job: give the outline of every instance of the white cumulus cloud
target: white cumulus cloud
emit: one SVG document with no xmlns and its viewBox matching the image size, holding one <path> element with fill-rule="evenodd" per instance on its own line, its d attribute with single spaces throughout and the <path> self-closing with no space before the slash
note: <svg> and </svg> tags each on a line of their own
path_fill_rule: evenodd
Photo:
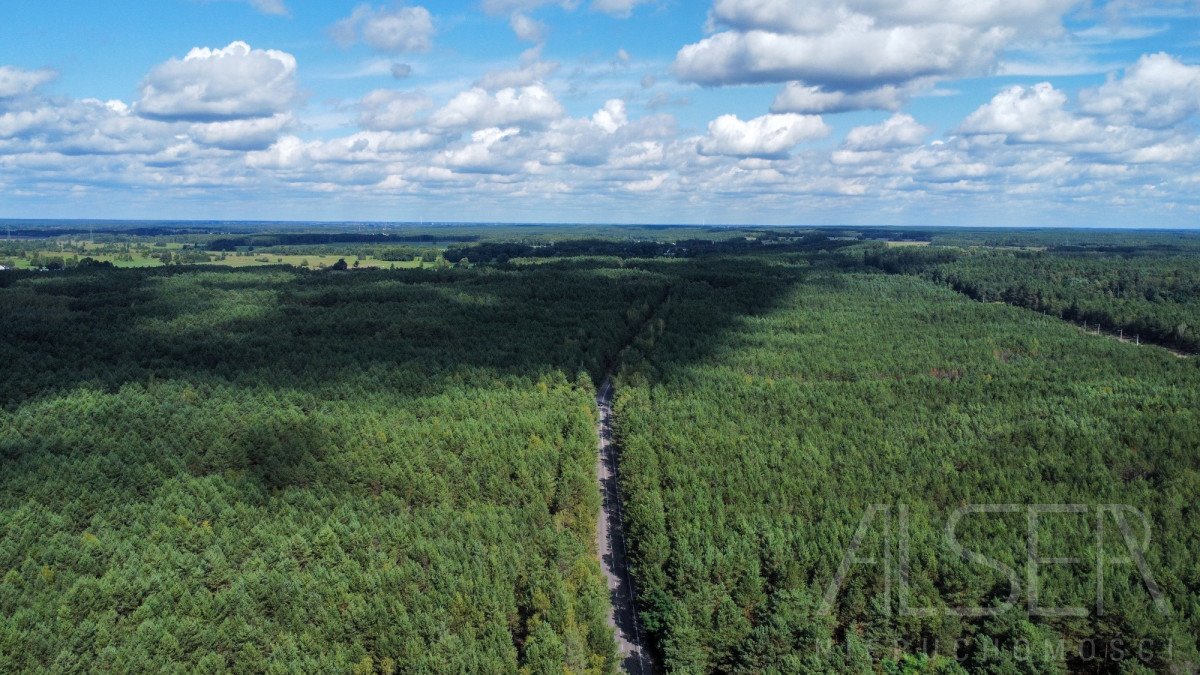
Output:
<svg viewBox="0 0 1200 675">
<path fill-rule="evenodd" d="M 921 145 L 930 131 L 915 120 L 912 116 L 905 114 L 897 114 L 880 124 L 856 127 L 847 134 L 843 146 L 848 149 L 858 151 L 871 151 L 886 150 Z"/>
<path fill-rule="evenodd" d="M 142 82 L 137 112 L 144 117 L 169 121 L 209 122 L 274 116 L 287 110 L 298 97 L 296 78 L 297 63 L 292 55 L 281 51 L 252 49 L 248 44 L 238 41 L 222 49 L 198 48 L 191 50 L 183 60 L 173 59 L 153 69 Z"/>
<path fill-rule="evenodd" d="M 649 0 L 593 0 L 591 7 L 594 11 L 602 12 L 615 17 L 626 18 L 630 16 L 636 6 L 649 2 Z"/>
<path fill-rule="evenodd" d="M 520 87 L 524 87 L 539 83 L 553 75 L 560 67 L 557 62 L 543 61 L 533 56 L 517 67 L 493 70 L 488 72 L 473 85 L 490 91 Z M 537 49 L 529 51 L 536 53 Z"/>
<path fill-rule="evenodd" d="M 1143 56 L 1126 70 L 1122 78 L 1110 77 L 1108 81 L 1097 89 L 1086 91 L 1081 95 L 1083 111 L 1120 123 L 1133 123 L 1144 127 L 1161 128 L 1173 126 L 1200 111 L 1200 66 L 1186 65 L 1168 54 L 1159 53 Z"/>
<path fill-rule="evenodd" d="M 816 34 L 783 34 L 761 30 L 719 33 L 698 43 L 686 46 L 677 55 L 674 69 L 681 79 L 707 85 L 800 81 L 834 90 L 856 91 L 936 76 L 960 75 L 983 71 L 1011 34 L 999 27 L 983 31 L 952 24 L 937 24 L 880 28 L 865 17 L 838 25 L 828 32 Z"/>
<path fill-rule="evenodd" d="M 894 111 L 899 109 L 909 96 L 905 89 L 891 85 L 887 85 L 876 89 L 852 92 L 836 91 L 825 91 L 821 86 L 808 86 L 798 82 L 789 82 L 776 98 L 771 107 L 771 112 L 782 113 L 791 112 L 805 114 L 831 113 L 869 109 Z"/>
<path fill-rule="evenodd" d="M 397 130 L 411 128 L 419 125 L 423 119 L 425 112 L 433 107 L 433 101 L 428 95 L 418 92 L 380 89 L 367 94 L 359 103 L 359 123 L 363 128 L 376 131 L 385 130 Z"/>
<path fill-rule="evenodd" d="M 822 138 L 828 135 L 831 130 L 823 121 L 820 116 L 791 114 L 771 114 L 744 121 L 733 115 L 724 115 L 711 122 L 708 127 L 708 134 L 699 141 L 698 149 L 701 154 L 737 157 L 779 158 L 785 157 L 793 147 L 804 141 Z"/>
<path fill-rule="evenodd" d="M 581 0 L 483 0 L 482 7 L 487 14 L 498 15 L 529 12 L 544 6 L 555 5 L 569 11 L 577 9 L 581 4 Z M 593 11 L 604 13 L 617 18 L 628 18 L 636 6 L 649 2 L 651 0 L 592 0 L 590 7 Z"/>
<path fill-rule="evenodd" d="M 1043 36 L 1060 29 L 1060 17 L 1080 0 L 915 0 L 907 3 L 890 0 L 716 0 L 710 14 L 710 28 L 716 32 L 703 40 L 683 47 L 676 56 L 674 71 L 683 80 L 711 86 L 754 83 L 791 83 L 774 107 L 777 112 L 834 112 L 861 108 L 898 109 L 906 90 L 923 81 L 985 73 L 994 67 L 1004 48 L 1018 39 Z"/>
<path fill-rule="evenodd" d="M 937 23 L 947 23 L 973 27 L 1010 26 L 1045 31 L 1066 11 L 1081 3 L 1077 0 L 912 0 L 905 2 L 890 0 L 715 0 L 712 11 L 714 23 L 741 30 L 761 29 L 785 32 L 823 32 L 856 16 L 867 16 L 883 27 Z"/>
<path fill-rule="evenodd" d="M 524 14 L 518 12 L 513 14 L 510 18 L 510 26 L 517 38 L 527 42 L 539 43 L 543 41 L 546 30 L 545 24 L 539 21 L 535 20 Z"/>
<path fill-rule="evenodd" d="M 628 123 L 628 119 L 625 102 L 619 99 L 613 99 L 606 102 L 603 108 L 593 115 L 592 120 L 593 124 L 602 129 L 608 133 L 613 133 Z"/>
<path fill-rule="evenodd" d="M 250 4 L 258 11 L 263 14 L 279 16 L 287 16 L 289 12 L 284 0 L 249 0 Z"/>
<path fill-rule="evenodd" d="M 284 129 L 294 124 L 293 116 L 284 112 L 271 117 L 236 120 L 203 124 L 192 124 L 189 130 L 189 135 L 200 144 L 234 151 L 260 150 L 270 146 Z"/>
<path fill-rule="evenodd" d="M 9 66 L 0 66 L 0 99 L 15 97 L 30 93 L 42 85 L 56 79 L 57 73 L 49 69 L 33 70 L 25 70 Z"/>
<path fill-rule="evenodd" d="M 459 172 L 470 173 L 506 173 L 516 171 L 515 167 L 521 164 L 520 159 L 514 159 L 512 154 L 507 152 L 506 141 L 519 135 L 520 130 L 514 127 L 504 129 L 494 127 L 479 130 L 473 133 L 468 144 L 445 151 L 440 157 L 440 161 L 447 167 Z"/>
<path fill-rule="evenodd" d="M 342 47 L 348 47 L 360 41 L 377 51 L 396 54 L 407 52 L 425 52 L 431 50 L 435 28 L 431 14 L 425 7 L 397 5 L 391 8 L 382 7 L 376 8 L 363 4 L 355 8 L 351 15 L 337 22 L 331 30 L 331 35 Z"/>
<path fill-rule="evenodd" d="M 997 94 L 992 100 L 969 115 L 959 129 L 961 133 L 971 135 L 1004 135 L 1011 141 L 1023 143 L 1071 143 L 1096 139 L 1104 132 L 1094 120 L 1075 115 L 1065 109 L 1068 100 L 1065 94 L 1048 83 L 1041 83 L 1031 87 L 1013 86 Z"/>
<path fill-rule="evenodd" d="M 431 121 L 434 126 L 440 128 L 466 128 L 481 129 L 487 127 L 504 127 L 545 124 L 564 115 L 564 108 L 545 87 L 539 84 L 525 87 L 502 89 L 493 94 L 479 86 L 460 93 L 434 114 Z"/>
</svg>

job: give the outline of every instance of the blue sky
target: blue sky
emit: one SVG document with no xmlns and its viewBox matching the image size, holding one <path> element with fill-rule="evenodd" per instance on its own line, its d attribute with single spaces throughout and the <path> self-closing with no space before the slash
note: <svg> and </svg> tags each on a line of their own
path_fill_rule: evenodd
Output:
<svg viewBox="0 0 1200 675">
<path fill-rule="evenodd" d="M 501 0 L 361 3 L 305 0 L 184 0 L 83 2 L 8 0 L 0 26 L 0 217 L 506 221 L 1191 226 L 1198 222 L 1200 175 L 1200 3 L 1195 0 L 910 0 Z"/>
</svg>

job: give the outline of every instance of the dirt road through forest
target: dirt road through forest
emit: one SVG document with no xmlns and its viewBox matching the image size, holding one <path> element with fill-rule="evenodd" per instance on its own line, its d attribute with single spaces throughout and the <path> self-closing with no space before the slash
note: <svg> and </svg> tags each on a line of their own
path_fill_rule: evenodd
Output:
<svg viewBox="0 0 1200 675">
<path fill-rule="evenodd" d="M 599 412 L 598 433 L 599 452 L 598 461 L 598 475 L 603 502 L 597 530 L 597 548 L 609 588 L 612 608 L 609 623 L 614 627 L 622 669 L 629 674 L 647 675 L 656 672 L 652 658 L 645 646 L 645 636 L 638 619 L 635 602 L 637 590 L 629 570 L 625 541 L 619 489 L 618 447 L 614 441 L 611 422 L 613 389 L 611 379 L 606 379 L 597 393 L 596 403 Z"/>
</svg>

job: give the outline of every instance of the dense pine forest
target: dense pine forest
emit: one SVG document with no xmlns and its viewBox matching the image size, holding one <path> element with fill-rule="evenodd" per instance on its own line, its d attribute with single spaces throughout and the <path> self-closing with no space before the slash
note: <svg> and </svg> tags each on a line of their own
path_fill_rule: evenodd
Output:
<svg viewBox="0 0 1200 675">
<path fill-rule="evenodd" d="M 1002 301 L 1068 320 L 1135 337 L 1190 352 L 1200 351 L 1200 255 L 1173 249 L 1158 251 L 1142 247 L 1119 253 L 1079 250 L 1033 251 L 965 251 L 949 248 L 890 249 L 877 247 L 855 250 L 851 256 L 888 272 L 918 274 L 984 302 Z"/>
<path fill-rule="evenodd" d="M 647 623 L 658 636 L 668 669 L 683 672 L 865 672 L 876 666 L 906 672 L 1191 672 L 1199 662 L 1196 641 L 1200 631 L 1200 527 L 1194 503 L 1200 483 L 1200 369 L 1164 351 L 1083 335 L 1071 325 L 1002 304 L 982 304 L 920 279 L 795 259 L 754 274 L 723 276 L 720 285 L 702 275 L 679 287 L 623 360 L 616 416 L 620 428 L 628 516 Z M 1044 550 L 1082 561 L 1075 568 L 1047 566 L 1040 577 L 1041 602 L 1046 607 L 1095 606 L 1097 545 L 1112 560 L 1125 551 L 1112 534 L 1096 544 L 1096 508 L 1106 504 L 1130 505 L 1148 514 L 1155 535 L 1146 559 L 1172 609 L 1160 616 L 1136 569 L 1109 570 L 1104 582 L 1104 616 L 1032 619 L 1023 605 L 989 618 L 963 618 L 940 609 L 1001 606 L 1011 590 L 1006 576 L 951 549 L 943 533 L 950 513 L 967 504 L 1069 504 L 1091 509 L 1090 515 L 1048 515 L 1039 530 Z M 872 504 L 907 512 L 909 606 L 938 608 L 936 616 L 908 616 L 899 611 L 898 571 L 887 576 L 879 565 L 854 565 L 828 613 L 821 605 Z M 957 530 L 963 546 L 1024 575 L 1028 536 L 1023 510 L 965 518 Z M 869 520 L 858 559 L 897 560 L 899 532 Z M 731 312 L 743 317 L 715 342 L 695 340 L 694 329 Z"/>
<path fill-rule="evenodd" d="M 1200 360 L 1080 331 L 1086 321 L 1184 351 L 1196 351 L 1200 281 L 1194 238 L 1165 234 L 905 229 L 431 228 L 398 234 L 164 224 L 143 232 L 117 228 L 85 241 L 80 225 L 5 244 L 7 255 L 74 260 L 47 270 L 0 271 L 0 671 L 612 673 L 620 668 L 596 546 L 596 385 L 614 373 L 624 512 L 642 625 L 667 672 L 875 672 L 898 673 L 1194 672 L 1200 661 Z M 1030 505 L 1074 505 L 1042 515 L 1031 529 L 1045 562 L 1035 571 L 1041 607 L 1086 607 L 1080 616 L 1038 616 L 1029 606 Z M 138 250 L 165 252 L 170 261 L 127 270 L 106 264 Z M 947 525 L 970 504 L 1013 507 L 964 516 L 948 541 Z M 341 259 L 340 266 L 277 264 L 281 256 Z M 1115 520 L 1117 506 L 1145 513 L 1150 528 Z M 370 270 L 389 255 L 412 266 Z M 1144 569 L 1130 557 L 1145 533 Z M 994 608 L 988 617 L 945 610 Z"/>
<path fill-rule="evenodd" d="M 97 270 L 7 278 L 0 295 L 5 327 L 0 359 L 6 366 L 0 394 L 0 522 L 0 671 L 115 671 L 359 672 L 610 672 L 614 659 L 606 597 L 592 549 L 599 498 L 594 481 L 593 380 L 665 285 L 656 275 L 618 270 L 316 274 L 293 271 L 180 270 Z"/>
</svg>

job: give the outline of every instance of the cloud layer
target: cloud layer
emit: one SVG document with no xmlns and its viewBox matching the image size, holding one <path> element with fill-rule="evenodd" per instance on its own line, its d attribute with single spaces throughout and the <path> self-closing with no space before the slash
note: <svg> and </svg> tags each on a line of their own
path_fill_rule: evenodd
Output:
<svg viewBox="0 0 1200 675">
<path fill-rule="evenodd" d="M 454 22 L 413 4 L 360 5 L 322 36 L 358 50 L 342 57 L 365 59 L 335 98 L 307 94 L 324 81 L 289 52 L 236 41 L 224 46 L 198 46 L 129 78 L 129 101 L 66 97 L 56 70 L 0 65 L 0 195 L 51 202 L 65 195 L 154 195 L 173 200 L 242 199 L 246 203 L 376 205 L 385 212 L 395 204 L 438 203 L 471 210 L 460 217 L 520 219 L 525 208 L 564 219 L 667 219 L 747 213 L 764 220 L 803 220 L 810 213 L 946 218 L 967 208 L 1007 219 L 1028 214 L 1166 214 L 1183 223 L 1200 211 L 1200 134 L 1200 67 L 1195 60 L 1155 50 L 1135 54 L 1082 87 L 1047 77 L 986 82 L 968 96 L 938 87 L 963 76 L 989 73 L 1013 45 L 1052 42 L 1073 2 L 1060 0 L 886 2 L 882 0 L 715 0 L 708 34 L 656 63 L 621 45 L 599 57 L 567 59 L 553 49 L 557 26 L 546 21 L 565 12 L 639 18 L 650 11 L 639 2 L 483 0 L 484 20 L 525 52 L 507 61 L 453 62 L 441 41 Z M 700 88 L 756 84 L 772 84 L 760 97 L 702 92 Z M 932 94 L 952 96 L 940 117 L 911 101 Z M 720 102 L 703 109 L 689 101 L 709 96 Z"/>
</svg>

